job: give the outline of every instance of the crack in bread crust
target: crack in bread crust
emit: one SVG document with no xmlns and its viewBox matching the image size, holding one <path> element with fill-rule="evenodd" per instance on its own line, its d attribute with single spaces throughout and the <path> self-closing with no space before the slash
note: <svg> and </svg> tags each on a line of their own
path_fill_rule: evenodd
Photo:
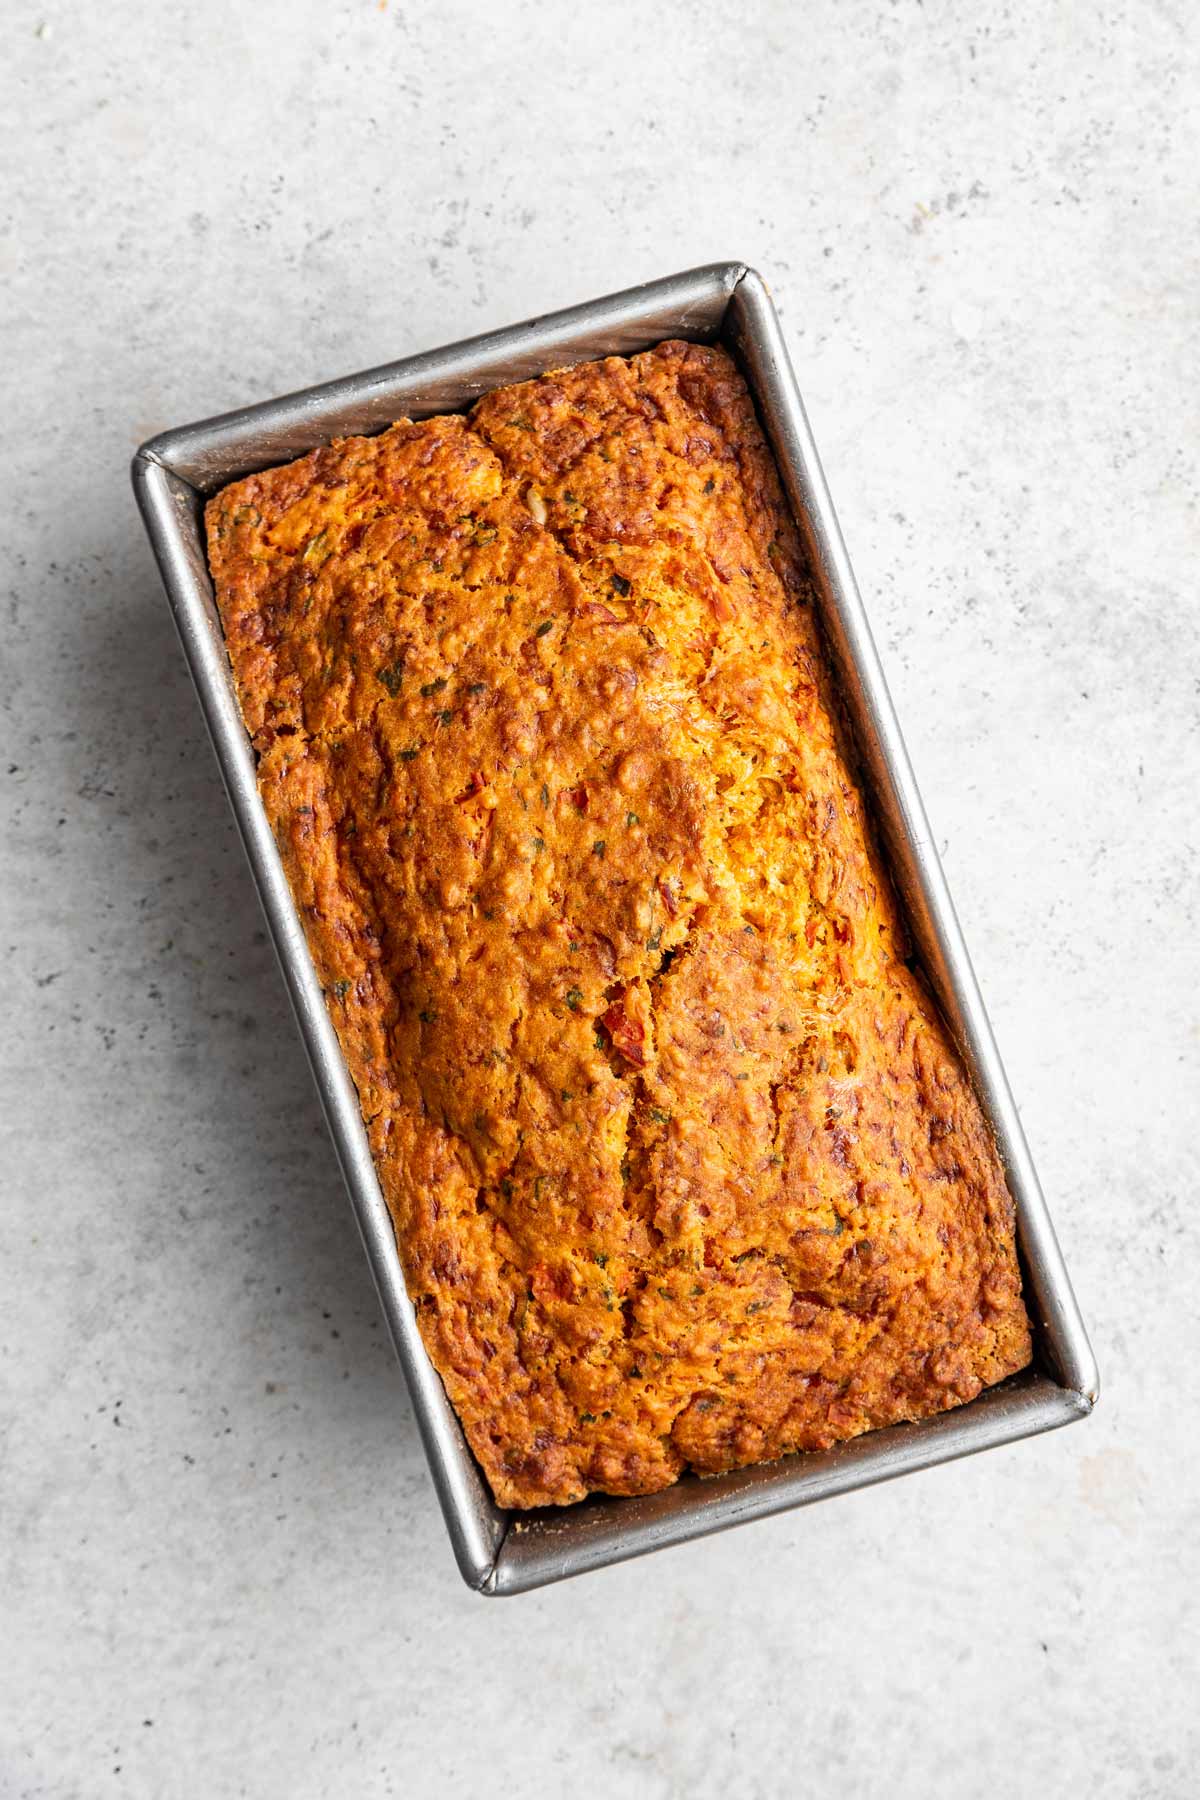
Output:
<svg viewBox="0 0 1200 1800">
<path fill-rule="evenodd" d="M 926 986 L 910 965 L 890 884 L 869 830 L 816 625 L 800 545 L 743 381 L 722 350 L 669 342 L 641 356 L 582 366 L 487 395 L 470 415 L 399 424 L 377 438 L 346 440 L 228 487 L 207 508 L 210 564 L 260 786 L 360 1100 L 424 1340 L 499 1502 L 520 1507 L 662 1488 L 689 1466 L 706 1474 L 949 1408 L 1027 1363 L 1031 1350 L 1015 1255 L 1013 1206 L 977 1101 Z"/>
</svg>

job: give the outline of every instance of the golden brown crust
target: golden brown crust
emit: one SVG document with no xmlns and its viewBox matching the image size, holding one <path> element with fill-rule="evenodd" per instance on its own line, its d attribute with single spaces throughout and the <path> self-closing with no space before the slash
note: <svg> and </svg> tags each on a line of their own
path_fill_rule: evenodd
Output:
<svg viewBox="0 0 1200 1800">
<path fill-rule="evenodd" d="M 225 489 L 208 507 L 210 559 L 244 715 L 259 754 L 259 782 L 361 1102 L 424 1339 L 499 1501 L 517 1507 L 662 1488 L 687 1466 L 710 1473 L 955 1406 L 1029 1361 L 1010 1198 L 980 1109 L 924 984 L 906 963 L 893 899 L 832 721 L 834 707 L 794 529 L 742 380 L 723 351 L 670 342 L 640 357 L 583 366 L 486 396 L 469 419 L 441 418 L 338 444 Z"/>
</svg>

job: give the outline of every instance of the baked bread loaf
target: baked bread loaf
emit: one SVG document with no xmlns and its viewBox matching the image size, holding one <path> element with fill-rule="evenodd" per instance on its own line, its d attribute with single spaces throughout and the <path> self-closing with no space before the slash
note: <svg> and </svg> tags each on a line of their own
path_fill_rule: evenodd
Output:
<svg viewBox="0 0 1200 1800">
<path fill-rule="evenodd" d="M 922 977 L 908 958 L 896 902 L 868 826 L 811 607 L 799 541 L 743 380 L 723 350 L 674 342 L 490 393 L 473 410 L 340 442 L 226 488 L 207 508 L 210 566 L 262 792 L 358 1094 L 424 1340 L 499 1502 L 516 1508 L 661 1489 L 688 1467 L 708 1474 L 960 1405 L 1030 1360 L 1011 1199 L 979 1105 Z"/>
</svg>

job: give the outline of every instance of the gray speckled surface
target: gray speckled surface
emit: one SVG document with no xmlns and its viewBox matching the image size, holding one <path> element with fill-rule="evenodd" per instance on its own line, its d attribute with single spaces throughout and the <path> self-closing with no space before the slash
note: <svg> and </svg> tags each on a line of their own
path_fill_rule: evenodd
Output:
<svg viewBox="0 0 1200 1800">
<path fill-rule="evenodd" d="M 1198 748 L 1196 172 L 1200 30 L 1187 4 L 785 4 L 632 6 L 285 4 L 88 8 L 10 0 L 0 27 L 0 257 L 8 387 L 2 449 L 3 1095 L 0 1793 L 11 1796 L 470 1795 L 539 1789 L 609 1796 L 1188 1794 L 1195 1792 L 1200 1514 L 1197 1499 Z M 930 812 L 1106 1380 L 1102 1407 L 1085 1426 L 517 1601 L 490 1605 L 459 1587 L 302 1059 L 126 482 L 127 455 L 152 430 L 722 255 L 747 257 L 771 278 Z"/>
</svg>

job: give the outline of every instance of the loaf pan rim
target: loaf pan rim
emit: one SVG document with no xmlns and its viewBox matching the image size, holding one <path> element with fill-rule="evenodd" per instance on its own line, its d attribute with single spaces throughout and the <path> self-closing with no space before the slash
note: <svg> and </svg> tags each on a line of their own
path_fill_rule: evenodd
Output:
<svg viewBox="0 0 1200 1800">
<path fill-rule="evenodd" d="M 846 554 L 767 284 L 749 264 L 735 260 L 712 264 L 153 435 L 134 452 L 133 482 L 311 1064 L 399 1360 L 463 1580 L 485 1596 L 511 1594 L 1069 1423 L 1088 1414 L 1099 1397 L 1097 1369 L 979 995 Z M 809 1453 L 698 1482 L 689 1477 L 664 1493 L 679 1499 L 594 1497 L 548 1518 L 499 1509 L 472 1457 L 418 1334 L 354 1094 L 254 784 L 251 757 L 218 630 L 203 548 L 202 500 L 239 473 L 285 461 L 331 437 L 386 426 L 392 394 L 436 395 L 461 388 L 460 407 L 437 401 L 412 415 L 460 409 L 489 386 L 503 385 L 523 374 L 500 371 L 511 358 L 519 371 L 626 353 L 670 336 L 725 341 L 737 357 L 762 415 L 795 513 L 814 555 L 827 629 L 831 617 L 854 628 L 839 651 L 878 716 L 884 770 L 895 783 L 922 880 L 938 900 L 936 948 L 947 957 L 959 1012 L 934 982 L 1002 1148 L 1017 1211 L 1026 1295 L 1042 1365 L 1030 1379 L 1048 1384 L 1049 1390 L 1009 1407 L 1001 1384 L 952 1412 L 866 1434 L 816 1459 Z M 655 1501 L 667 1520 L 659 1530 L 630 1531 L 625 1547 L 608 1516 Z M 861 704 L 853 708 L 856 735 L 864 727 Z M 588 1547 L 599 1519 L 602 1550 Z"/>
</svg>

